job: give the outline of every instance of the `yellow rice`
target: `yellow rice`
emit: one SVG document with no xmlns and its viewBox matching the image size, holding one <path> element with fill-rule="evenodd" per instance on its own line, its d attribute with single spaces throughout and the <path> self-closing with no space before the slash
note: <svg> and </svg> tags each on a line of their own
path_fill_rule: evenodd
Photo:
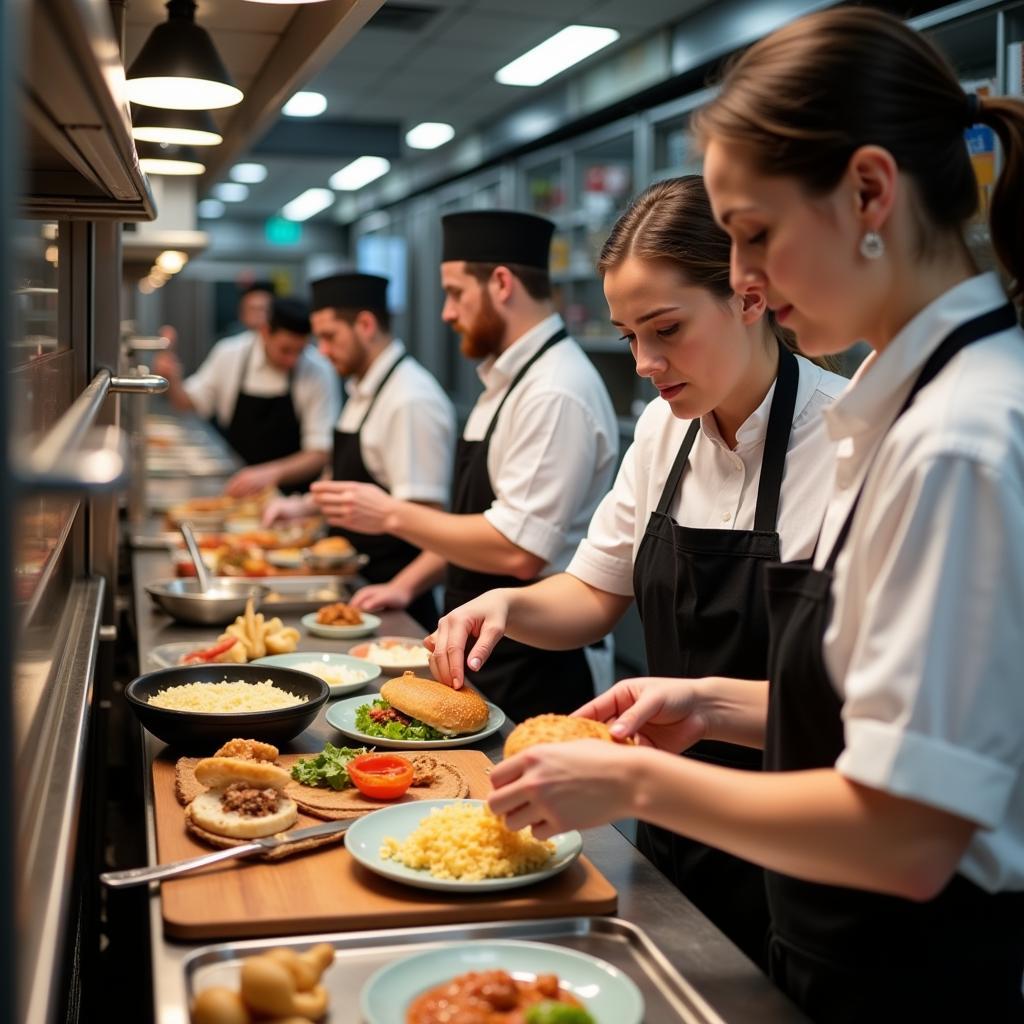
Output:
<svg viewBox="0 0 1024 1024">
<path fill-rule="evenodd" d="M 555 850 L 554 843 L 536 840 L 528 827 L 516 832 L 510 830 L 484 806 L 458 803 L 434 809 L 403 842 L 387 836 L 384 840 L 379 854 L 385 859 L 393 859 L 412 869 L 426 869 L 436 878 L 470 881 L 517 876 L 543 868 Z"/>
<path fill-rule="evenodd" d="M 257 712 L 293 707 L 307 702 L 307 698 L 295 696 L 288 692 L 275 687 L 272 679 L 248 684 L 244 681 L 212 683 L 199 682 L 179 685 L 160 690 L 148 698 L 148 704 L 171 710 L 221 714 Z"/>
</svg>

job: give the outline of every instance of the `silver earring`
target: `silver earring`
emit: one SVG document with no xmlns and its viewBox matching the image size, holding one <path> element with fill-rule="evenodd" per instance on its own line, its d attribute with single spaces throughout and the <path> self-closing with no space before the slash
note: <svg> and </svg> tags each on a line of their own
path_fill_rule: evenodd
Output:
<svg viewBox="0 0 1024 1024">
<path fill-rule="evenodd" d="M 885 251 L 885 244 L 883 238 L 876 231 L 868 231 L 863 236 L 860 242 L 859 250 L 863 257 L 870 260 L 876 260 L 881 258 Z"/>
</svg>

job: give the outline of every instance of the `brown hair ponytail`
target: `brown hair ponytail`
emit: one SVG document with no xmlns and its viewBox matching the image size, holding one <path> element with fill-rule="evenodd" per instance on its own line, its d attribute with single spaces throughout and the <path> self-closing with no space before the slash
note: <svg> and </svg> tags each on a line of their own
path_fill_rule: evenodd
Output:
<svg viewBox="0 0 1024 1024">
<path fill-rule="evenodd" d="M 951 66 L 926 39 L 892 15 L 871 8 L 843 7 L 804 16 L 759 41 L 736 60 L 726 74 L 720 94 L 693 117 L 691 123 L 702 145 L 715 136 L 744 151 L 761 174 L 795 177 L 811 194 L 822 195 L 834 189 L 857 148 L 872 143 L 886 148 L 914 183 L 918 194 L 919 250 L 922 257 L 935 248 L 936 235 L 958 235 L 977 208 L 977 186 L 962 132 L 978 119 L 995 129 L 1005 149 L 1006 162 L 996 186 L 989 218 L 996 253 L 1012 280 L 1012 295 L 1020 299 L 1024 268 L 1024 102 L 1005 98 L 972 101 L 963 91 Z"/>
<path fill-rule="evenodd" d="M 659 181 L 637 196 L 615 224 L 600 253 L 597 268 L 601 276 L 631 256 L 647 261 L 672 264 L 689 283 L 707 290 L 724 303 L 734 295 L 730 282 L 730 238 L 715 221 L 702 177 L 696 174 Z M 776 322 L 774 314 L 767 312 L 765 320 L 777 341 L 797 352 L 795 336 Z"/>
</svg>

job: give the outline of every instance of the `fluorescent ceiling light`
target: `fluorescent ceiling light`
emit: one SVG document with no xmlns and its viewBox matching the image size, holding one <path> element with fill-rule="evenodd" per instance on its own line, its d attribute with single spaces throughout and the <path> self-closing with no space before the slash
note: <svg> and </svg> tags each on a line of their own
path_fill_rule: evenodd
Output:
<svg viewBox="0 0 1024 1024">
<path fill-rule="evenodd" d="M 335 201 L 335 195 L 330 189 L 322 188 L 311 188 L 302 193 L 285 205 L 281 211 L 281 216 L 288 220 L 295 221 L 304 221 L 332 205 Z"/>
<path fill-rule="evenodd" d="M 537 86 L 616 41 L 620 35 L 618 31 L 608 28 L 572 24 L 497 71 L 494 78 L 501 84 L 520 86 Z"/>
<path fill-rule="evenodd" d="M 262 182 L 267 178 L 268 172 L 266 166 L 258 163 L 240 163 L 233 166 L 229 172 L 230 178 L 235 182 L 247 184 L 257 184 Z"/>
<path fill-rule="evenodd" d="M 211 191 L 216 198 L 224 202 L 243 202 L 249 197 L 249 189 L 247 185 L 235 182 L 224 182 L 216 184 Z"/>
<path fill-rule="evenodd" d="M 406 144 L 412 148 L 424 150 L 434 149 L 448 142 L 455 134 L 454 128 L 450 124 L 439 122 L 423 122 L 410 129 L 406 134 L 405 138 Z"/>
<path fill-rule="evenodd" d="M 327 104 L 326 98 L 322 93 L 301 91 L 294 94 L 287 102 L 282 109 L 283 114 L 290 117 L 317 117 L 326 110 Z"/>
<path fill-rule="evenodd" d="M 336 172 L 328 181 L 332 189 L 347 191 L 354 191 L 359 189 L 388 172 L 391 165 L 387 159 L 374 156 L 361 156 Z"/>
<path fill-rule="evenodd" d="M 204 199 L 198 203 L 197 210 L 198 216 L 203 219 L 216 219 L 222 217 L 225 211 L 225 206 L 223 202 L 217 199 Z"/>
</svg>

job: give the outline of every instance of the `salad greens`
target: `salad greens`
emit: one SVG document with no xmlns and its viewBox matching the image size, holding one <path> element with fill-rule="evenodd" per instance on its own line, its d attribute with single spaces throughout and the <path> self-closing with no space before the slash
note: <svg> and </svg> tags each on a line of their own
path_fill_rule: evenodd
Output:
<svg viewBox="0 0 1024 1024">
<path fill-rule="evenodd" d="M 544 1001 L 527 1008 L 525 1015 L 526 1024 L 594 1024 L 594 1018 L 585 1010 L 565 1003 L 552 1001 Z"/>
<path fill-rule="evenodd" d="M 366 735 L 396 740 L 410 740 L 419 741 L 440 740 L 449 738 L 437 730 L 413 718 L 408 726 L 394 720 L 379 724 L 369 716 L 373 710 L 389 710 L 391 706 L 385 699 L 378 699 L 369 704 L 362 705 L 357 708 L 355 720 L 357 729 Z"/>
<path fill-rule="evenodd" d="M 301 759 L 291 769 L 291 777 L 303 785 L 333 789 L 338 791 L 353 785 L 347 771 L 348 764 L 356 757 L 368 752 L 368 748 L 335 747 L 329 741 L 322 752 L 314 757 Z"/>
</svg>

